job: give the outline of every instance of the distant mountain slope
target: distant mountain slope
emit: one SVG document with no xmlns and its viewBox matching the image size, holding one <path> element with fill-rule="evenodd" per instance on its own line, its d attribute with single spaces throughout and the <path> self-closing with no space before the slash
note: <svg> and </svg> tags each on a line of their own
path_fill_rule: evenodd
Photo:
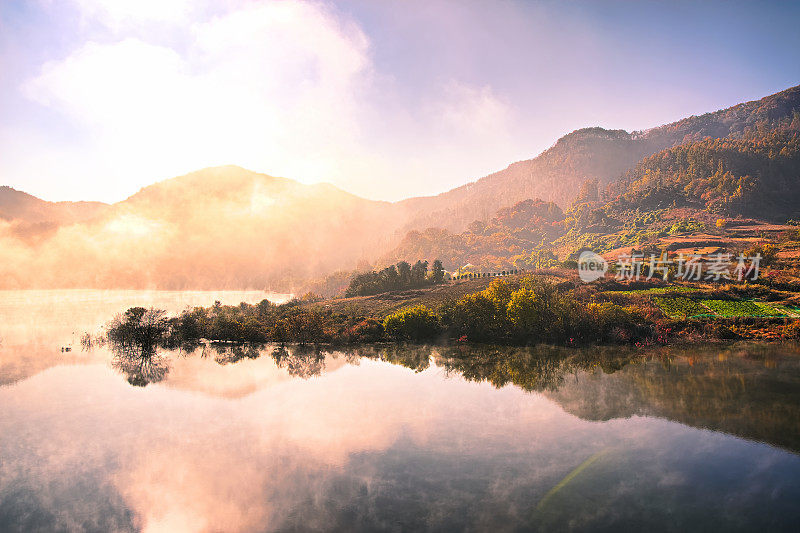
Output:
<svg viewBox="0 0 800 533">
<path fill-rule="evenodd" d="M 437 196 L 414 198 L 399 203 L 410 214 L 406 229 L 423 229 L 429 227 L 438 227 L 460 232 L 475 219 L 486 220 L 499 209 L 529 198 L 539 198 L 557 203 L 563 208 L 568 207 L 575 198 L 582 183 L 588 179 L 597 179 L 601 187 L 617 179 L 640 160 L 666 148 L 687 142 L 700 140 L 708 136 L 716 138 L 727 137 L 737 138 L 757 132 L 765 133 L 800 120 L 800 85 L 759 100 L 740 104 L 727 109 L 688 118 L 642 132 L 629 133 L 622 130 L 605 130 L 601 128 L 588 128 L 575 131 L 559 139 L 555 145 L 533 159 L 515 163 L 503 170 Z"/>
<path fill-rule="evenodd" d="M 606 209 L 608 212 L 630 209 L 645 211 L 671 207 L 692 207 L 729 216 L 743 216 L 783 222 L 790 218 L 800 217 L 800 117 L 797 122 L 781 130 L 765 134 L 754 133 L 739 139 L 709 139 L 687 143 L 667 149 L 643 160 L 621 180 L 610 185 L 606 194 L 610 202 Z"/>
<path fill-rule="evenodd" d="M 7 186 L 0 186 L 0 219 L 4 219 L 9 221 L 16 220 L 28 223 L 52 223 L 59 224 L 76 222 L 90 219 L 103 213 L 109 205 L 99 202 L 48 202 L 26 193 Z"/>
<path fill-rule="evenodd" d="M 0 249 L 0 278 L 6 287 L 98 287 L 221 288 L 263 288 L 290 289 L 296 281 L 342 268 L 352 268 L 359 259 L 370 257 L 372 250 L 387 247 L 386 237 L 394 228 L 390 204 L 362 199 L 326 184 L 304 185 L 285 178 L 277 178 L 235 167 L 216 167 L 170 179 L 145 188 L 126 200 L 111 206 L 103 217 L 86 224 L 64 227 L 45 240 L 32 245 L 6 236 Z"/>
<path fill-rule="evenodd" d="M 511 258 L 533 249 L 543 242 L 549 243 L 563 233 L 565 213 L 554 203 L 537 200 L 526 200 L 507 208 L 501 208 L 487 223 L 474 221 L 465 232 L 458 234 L 439 228 L 429 228 L 424 231 L 409 231 L 398 246 L 381 259 L 381 264 L 389 264 L 403 260 L 408 261 L 441 259 L 446 270 L 453 270 L 463 265 L 470 263 L 487 270 L 501 270 L 512 267 L 514 263 Z"/>
<path fill-rule="evenodd" d="M 231 166 L 210 168 L 157 183 L 116 204 L 47 202 L 7 187 L 0 188 L 0 287 L 263 288 L 290 290 L 305 279 L 339 270 L 352 270 L 361 260 L 440 258 L 452 266 L 468 262 L 502 266 L 514 257 L 528 264 L 538 263 L 555 236 L 577 246 L 587 224 L 600 233 L 614 226 L 614 209 L 647 210 L 673 204 L 763 218 L 799 216 L 798 135 L 800 128 L 800 86 L 763 99 L 641 132 L 589 128 L 575 131 L 532 160 L 511 164 L 507 169 L 435 197 L 414 198 L 393 204 L 363 199 L 326 184 L 308 185 Z M 588 183 L 610 192 L 607 217 L 595 193 L 582 211 L 562 212 Z"/>
</svg>

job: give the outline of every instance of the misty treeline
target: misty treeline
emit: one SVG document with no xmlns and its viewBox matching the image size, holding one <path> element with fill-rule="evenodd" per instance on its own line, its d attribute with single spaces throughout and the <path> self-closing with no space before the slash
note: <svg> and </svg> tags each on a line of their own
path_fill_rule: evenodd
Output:
<svg viewBox="0 0 800 533">
<path fill-rule="evenodd" d="M 346 297 L 371 295 L 394 290 L 399 290 L 422 287 L 444 282 L 445 272 L 441 260 L 437 259 L 433 263 L 430 276 L 428 270 L 428 262 L 419 260 L 413 265 L 404 260 L 378 271 L 357 273 L 353 276 L 345 293 Z"/>
<path fill-rule="evenodd" d="M 166 348 L 174 348 L 195 344 L 201 340 L 243 343 L 325 343 L 336 344 L 386 342 L 445 342 L 449 340 L 526 345 L 544 342 L 557 344 L 626 343 L 657 339 L 656 327 L 637 311 L 611 303 L 585 303 L 567 289 L 529 275 L 518 280 L 494 280 L 485 290 L 429 308 L 424 306 L 411 307 L 380 319 L 357 312 L 336 312 L 313 303 L 295 300 L 282 304 L 274 304 L 266 300 L 254 305 L 243 303 L 237 306 L 196 307 L 175 317 L 166 317 L 163 311 L 134 308 L 112 321 L 107 330 L 111 343 L 142 342 Z"/>
</svg>

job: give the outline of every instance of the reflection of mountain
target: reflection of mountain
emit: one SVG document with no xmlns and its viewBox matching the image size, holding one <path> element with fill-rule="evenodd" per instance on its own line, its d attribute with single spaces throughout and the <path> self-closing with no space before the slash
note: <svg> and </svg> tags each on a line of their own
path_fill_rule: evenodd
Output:
<svg viewBox="0 0 800 533">
<path fill-rule="evenodd" d="M 741 344 L 728 347 L 708 346 L 652 348 L 643 353 L 622 347 L 599 347 L 590 351 L 550 347 L 523 348 L 459 347 L 444 350 L 436 359 L 438 365 L 471 381 L 489 381 L 498 388 L 511 384 L 527 391 L 537 391 L 560 404 L 564 410 L 583 419 L 599 421 L 636 416 L 661 417 L 690 426 L 724 432 L 800 452 L 800 347 L 791 345 L 759 345 Z"/>
<path fill-rule="evenodd" d="M 586 420 L 605 420 L 639 415 L 661 417 L 694 427 L 711 429 L 778 446 L 800 453 L 800 363 L 797 348 L 744 346 L 730 349 L 710 347 L 699 352 L 695 349 L 665 351 L 666 359 L 649 359 L 638 364 L 631 364 L 611 374 L 597 371 L 578 373 L 574 379 L 564 380 L 558 390 L 544 394 L 556 401 L 567 411 Z"/>
</svg>

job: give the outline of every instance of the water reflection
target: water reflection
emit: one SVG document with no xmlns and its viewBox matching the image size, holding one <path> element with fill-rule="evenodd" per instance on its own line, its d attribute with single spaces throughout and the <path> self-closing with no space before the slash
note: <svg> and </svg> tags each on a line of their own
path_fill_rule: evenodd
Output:
<svg viewBox="0 0 800 533">
<path fill-rule="evenodd" d="M 558 403 L 564 410 L 585 420 L 601 421 L 638 416 L 660 417 L 694 427 L 720 431 L 800 452 L 800 347 L 791 345 L 734 344 L 725 346 L 657 347 L 646 350 L 614 346 L 577 349 L 549 346 L 520 348 L 492 346 L 427 346 L 369 345 L 336 350 L 315 346 L 205 344 L 185 351 L 161 352 L 147 346 L 121 346 L 112 344 L 112 366 L 122 373 L 130 384 L 140 386 L 166 380 L 172 361 L 195 357 L 206 358 L 213 352 L 213 361 L 219 365 L 235 365 L 243 361 L 265 360 L 288 377 L 305 379 L 323 375 L 330 365 L 333 370 L 367 359 L 404 367 L 418 373 L 434 368 L 447 376 L 474 382 L 487 382 L 496 388 L 512 386 L 527 392 L 538 392 Z"/>
<path fill-rule="evenodd" d="M 341 349 L 306 346 L 242 346 L 205 344 L 192 349 L 145 354 L 168 365 L 169 371 L 144 391 L 119 378 L 147 375 L 133 363 L 142 361 L 142 351 L 111 353 L 104 365 L 62 366 L 0 390 L 0 454 L 0 529 L 261 531 L 266 530 L 612 530 L 645 528 L 655 530 L 750 529 L 791 530 L 798 517 L 800 456 L 730 435 L 760 440 L 797 453 L 797 349 L 784 346 L 734 346 L 652 351 L 619 350 L 507 349 L 495 347 L 366 346 Z M 126 356 L 134 368 L 107 365 Z"/>
<path fill-rule="evenodd" d="M 616 347 L 580 350 L 545 347 L 520 349 L 484 346 L 366 346 L 350 347 L 202 344 L 166 350 L 138 346 L 86 345 L 87 351 L 59 352 L 53 336 L 44 331 L 34 349 L 14 338 L 0 348 L 0 530 L 128 531 L 453 530 L 795 530 L 800 516 L 800 397 L 800 350 L 797 346 L 748 344 L 632 349 Z"/>
<path fill-rule="evenodd" d="M 134 346 L 117 346 L 112 348 L 114 356 L 111 362 L 111 366 L 126 376 L 127 382 L 134 386 L 143 387 L 151 383 L 161 382 L 167 375 L 169 371 L 169 362 L 168 358 L 163 357 L 154 350 L 147 350 Z"/>
</svg>

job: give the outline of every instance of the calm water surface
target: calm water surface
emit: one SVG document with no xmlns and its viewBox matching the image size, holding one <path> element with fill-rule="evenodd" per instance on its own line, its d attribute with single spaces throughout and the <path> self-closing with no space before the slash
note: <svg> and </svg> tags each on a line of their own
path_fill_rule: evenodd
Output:
<svg viewBox="0 0 800 533">
<path fill-rule="evenodd" d="M 176 312 L 187 306 L 260 301 L 265 293 L 179 293 L 116 291 L 0 292 L 0 531 L 182 531 L 433 530 L 510 531 L 515 530 L 796 531 L 800 516 L 800 355 L 798 346 L 741 344 L 687 349 L 680 348 L 567 350 L 551 348 L 517 349 L 482 347 L 363 347 L 334 351 L 307 348 L 207 346 L 143 357 L 114 353 L 106 347 L 83 351 L 77 340 L 131 305 L 153 305 Z"/>
</svg>

